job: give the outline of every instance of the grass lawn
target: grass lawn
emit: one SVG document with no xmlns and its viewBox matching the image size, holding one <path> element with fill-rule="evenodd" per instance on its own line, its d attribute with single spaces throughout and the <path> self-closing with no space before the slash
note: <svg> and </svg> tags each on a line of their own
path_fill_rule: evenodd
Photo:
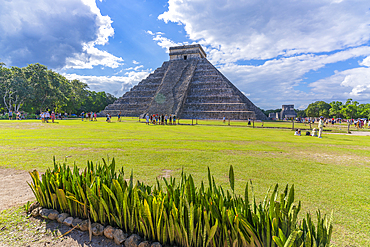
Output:
<svg viewBox="0 0 370 247">
<path fill-rule="evenodd" d="M 231 122 L 231 127 L 218 121 L 199 121 L 200 125 L 148 126 L 143 123 L 138 123 L 136 118 L 123 118 L 122 122 L 106 123 L 102 117 L 98 122 L 89 122 L 78 120 L 60 120 L 53 124 L 43 124 L 37 120 L 17 121 L 0 120 L 0 153 L 1 159 L 0 166 L 28 170 L 36 169 L 43 171 L 52 165 L 53 155 L 60 162 L 66 162 L 72 166 L 74 161 L 82 168 L 87 160 L 98 161 L 102 158 L 115 157 L 117 166 L 124 166 L 127 176 L 133 169 L 135 178 L 153 184 L 156 177 L 170 174 L 178 178 L 182 168 L 187 173 L 193 174 L 196 182 L 207 179 L 207 166 L 209 166 L 218 183 L 224 184 L 228 189 L 228 165 L 234 165 L 237 192 L 242 193 L 247 181 L 252 180 L 257 198 L 261 200 L 269 187 L 279 182 L 281 189 L 287 184 L 295 184 L 296 200 L 302 200 L 303 206 L 300 216 L 309 211 L 314 214 L 317 209 L 328 214 L 334 209 L 334 231 L 332 243 L 335 246 L 370 246 L 370 136 L 334 135 L 325 133 L 322 139 L 306 136 L 296 137 L 291 130 L 283 129 L 254 128 L 246 127 L 246 123 Z M 277 122 L 265 122 L 264 127 L 291 127 L 291 123 Z M 338 132 L 346 129 L 346 125 L 342 125 L 341 130 L 335 126 L 329 128 Z M 180 123 L 191 123 L 191 120 L 181 120 Z M 256 128 L 262 124 L 256 123 Z"/>
</svg>

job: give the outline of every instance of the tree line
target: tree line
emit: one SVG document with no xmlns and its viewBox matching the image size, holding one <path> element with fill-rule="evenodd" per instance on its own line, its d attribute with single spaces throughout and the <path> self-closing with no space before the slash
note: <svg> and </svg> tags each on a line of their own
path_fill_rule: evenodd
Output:
<svg viewBox="0 0 370 247">
<path fill-rule="evenodd" d="M 365 118 L 370 119 L 370 104 L 360 104 L 352 99 L 348 99 L 345 103 L 340 101 L 334 101 L 329 103 L 322 101 L 317 101 L 308 105 L 308 106 L 305 110 L 301 110 L 295 109 L 296 113 L 297 113 L 297 117 L 318 117 L 322 116 L 326 118 L 341 118 L 350 119 Z M 271 110 L 262 110 L 268 117 L 269 113 L 281 112 L 282 109 L 273 109 Z"/>
<path fill-rule="evenodd" d="M 352 99 L 346 99 L 348 100 L 344 103 L 340 101 L 334 101 L 330 103 L 327 103 L 323 101 L 319 101 L 309 104 L 307 108 L 305 109 L 305 113 L 307 117 L 316 117 L 323 116 L 326 118 L 343 118 L 350 119 L 365 118 L 370 119 L 370 104 L 360 104 Z"/>
<path fill-rule="evenodd" d="M 107 105 L 113 103 L 117 97 L 105 92 L 100 92 L 90 91 L 88 85 L 78 80 L 70 80 L 58 73 L 48 69 L 46 66 L 38 63 L 29 65 L 23 68 L 15 67 L 7 68 L 4 63 L 0 63 L 0 95 L 2 100 L 0 100 L 0 112 L 19 111 L 24 111 L 30 113 L 36 114 L 42 111 L 51 110 L 58 112 L 66 112 L 70 114 L 78 114 L 84 111 L 88 111 L 99 112 L 104 109 Z"/>
</svg>

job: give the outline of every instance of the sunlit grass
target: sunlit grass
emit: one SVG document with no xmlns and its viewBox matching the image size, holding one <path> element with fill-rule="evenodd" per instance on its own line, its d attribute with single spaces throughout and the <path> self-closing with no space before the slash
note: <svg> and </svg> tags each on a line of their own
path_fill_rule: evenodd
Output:
<svg viewBox="0 0 370 247">
<path fill-rule="evenodd" d="M 103 158 L 115 158 L 118 166 L 124 166 L 127 174 L 133 169 L 136 178 L 152 184 L 157 177 L 169 172 L 173 176 L 179 176 L 181 170 L 193 174 L 197 183 L 206 179 L 207 165 L 211 169 L 218 183 L 228 186 L 227 179 L 229 165 L 233 164 L 236 178 L 236 191 L 242 194 L 245 182 L 252 180 L 257 198 L 261 199 L 269 187 L 278 182 L 281 186 L 295 183 L 297 199 L 301 199 L 304 207 L 302 211 L 314 213 L 318 208 L 327 213 L 334 209 L 335 222 L 333 245 L 340 246 L 352 245 L 357 246 L 370 246 L 370 198 L 369 193 L 370 138 L 365 136 L 337 135 L 324 134 L 322 139 L 306 136 L 295 137 L 290 129 L 249 128 L 246 122 L 227 122 L 198 120 L 198 125 L 191 125 L 191 120 L 180 120 L 180 123 L 190 125 L 163 126 L 146 125 L 138 122 L 138 118 L 123 118 L 123 122 L 106 123 L 103 118 L 96 122 L 89 122 L 78 120 L 65 120 L 52 124 L 43 124 L 39 121 L 0 121 L 0 154 L 2 158 L 0 166 L 29 170 L 36 168 L 42 171 L 52 166 L 52 156 L 59 162 L 66 162 L 71 165 L 75 162 L 81 167 L 86 164 L 86 160 L 99 161 Z M 264 122 L 264 127 L 293 127 L 291 122 Z M 295 124 L 295 127 L 304 129 L 304 124 Z M 262 123 L 256 122 L 254 127 L 259 127 Z M 340 128 L 328 126 L 328 129 Z"/>
</svg>

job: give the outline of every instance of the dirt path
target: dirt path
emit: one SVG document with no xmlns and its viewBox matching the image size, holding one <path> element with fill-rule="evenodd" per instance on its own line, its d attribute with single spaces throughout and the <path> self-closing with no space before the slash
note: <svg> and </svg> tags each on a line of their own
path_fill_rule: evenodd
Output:
<svg viewBox="0 0 370 247">
<path fill-rule="evenodd" d="M 12 169 L 6 169 L 0 168 L 0 211 L 17 206 L 23 205 L 27 203 L 27 201 L 34 201 L 35 199 L 31 190 L 27 183 L 27 182 L 31 182 L 31 178 L 27 171 L 18 170 Z"/>
<path fill-rule="evenodd" d="M 0 247 L 20 246 L 35 247 L 47 246 L 62 247 L 74 247 L 87 246 L 91 247 L 104 246 L 111 247 L 118 246 L 113 241 L 101 236 L 93 236 L 92 241 L 89 241 L 88 233 L 77 230 L 75 230 L 61 238 L 56 238 L 72 228 L 60 224 L 55 221 L 51 221 L 40 218 L 32 218 L 27 219 L 25 214 L 21 213 L 17 213 L 16 220 L 9 216 L 9 222 L 0 222 L 0 231 L 4 231 L 5 235 L 0 235 Z M 31 182 L 32 179 L 27 171 L 0 168 L 0 212 L 6 209 L 11 209 L 24 205 L 29 201 L 35 201 L 34 195 L 26 182 Z"/>
<path fill-rule="evenodd" d="M 326 133 L 324 134 L 329 134 L 344 135 L 360 136 L 370 136 L 370 132 L 366 131 L 352 131 L 350 134 L 346 133 Z"/>
</svg>

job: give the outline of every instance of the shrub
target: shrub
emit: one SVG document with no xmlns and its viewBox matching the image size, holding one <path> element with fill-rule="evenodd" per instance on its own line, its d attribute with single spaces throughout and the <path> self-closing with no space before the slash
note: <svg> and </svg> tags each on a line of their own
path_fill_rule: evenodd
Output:
<svg viewBox="0 0 370 247">
<path fill-rule="evenodd" d="M 157 180 L 155 186 L 149 186 L 138 181 L 134 184 L 132 171 L 129 180 L 125 180 L 123 168 L 116 172 L 114 158 L 109 165 L 103 159 L 103 164 L 94 166 L 92 162 L 88 162 L 87 167 L 81 172 L 75 164 L 72 171 L 69 166 L 54 163 L 54 171 L 49 169 L 40 177 L 36 170 L 30 173 L 32 180 L 31 188 L 37 200 L 43 207 L 56 209 L 62 212 L 66 212 L 76 217 L 90 218 L 95 222 L 116 226 L 127 232 L 140 234 L 144 239 L 159 241 L 165 244 L 181 246 L 275 246 L 283 247 L 294 246 L 300 247 L 317 246 L 329 246 L 332 232 L 331 220 L 325 214 L 322 218 L 320 211 L 317 212 L 317 222 L 316 227 L 308 213 L 302 221 L 298 221 L 298 214 L 301 208 L 301 203 L 294 203 L 294 186 L 286 187 L 282 193 L 278 192 L 277 184 L 270 195 L 269 191 L 263 201 L 257 204 L 254 195 L 250 199 L 249 183 L 246 184 L 244 197 L 234 193 L 234 174 L 232 165 L 229 171 L 230 192 L 217 185 L 208 167 L 208 187 L 202 181 L 200 187 L 196 189 L 192 176 L 182 172 L 180 180 L 177 184 L 176 178 L 164 179 L 164 186 Z"/>
</svg>

